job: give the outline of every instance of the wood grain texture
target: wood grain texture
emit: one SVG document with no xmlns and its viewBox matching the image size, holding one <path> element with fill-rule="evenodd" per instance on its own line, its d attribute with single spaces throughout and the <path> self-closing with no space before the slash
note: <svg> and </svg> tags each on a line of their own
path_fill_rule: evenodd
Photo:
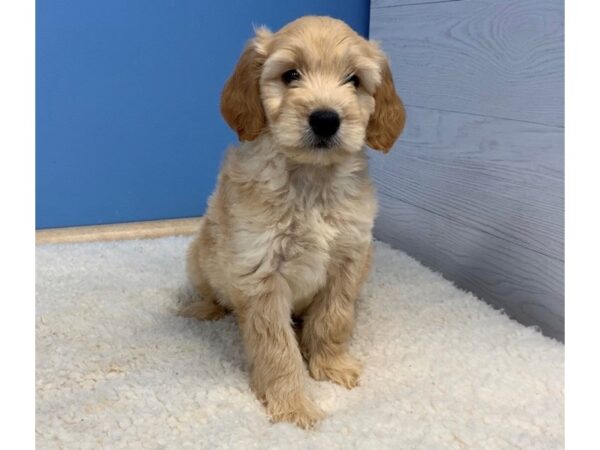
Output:
<svg viewBox="0 0 600 450">
<path fill-rule="evenodd" d="M 462 1 L 464 0 L 371 0 L 371 8 L 383 8 L 381 9 L 390 8 L 420 4 L 429 4 L 451 2 Z"/>
<path fill-rule="evenodd" d="M 429 2 L 381 0 L 372 2 L 370 38 L 380 41 L 391 59 L 397 89 L 407 105 L 407 128 L 399 142 L 388 155 L 374 154 L 371 161 L 371 171 L 379 192 L 380 212 L 375 228 L 375 236 L 414 256 L 425 264 L 527 325 L 537 325 L 549 336 L 564 340 L 564 241 L 563 4 L 554 0 L 463 0 L 455 2 Z"/>
<path fill-rule="evenodd" d="M 503 240 L 559 260 L 564 260 L 563 236 L 564 230 L 563 129 L 529 123 L 412 107 L 407 107 L 409 122 L 405 133 L 392 152 L 386 155 L 378 153 L 371 157 L 371 169 L 377 185 L 385 192 L 401 201 L 455 220 L 470 228 L 477 229 Z"/>
<path fill-rule="evenodd" d="M 460 222 L 405 203 L 383 192 L 380 195 L 380 205 L 383 212 L 377 219 L 375 234 L 380 239 L 420 260 L 423 264 L 441 273 L 459 287 L 470 291 L 495 307 L 506 311 L 509 316 L 528 326 L 538 326 L 547 335 L 564 341 L 564 290 L 563 279 L 564 265 L 562 261 L 532 251 L 479 230 L 466 227 Z"/>
<path fill-rule="evenodd" d="M 371 157 L 371 170 L 379 192 L 381 207 L 375 231 L 377 237 L 405 251 L 456 282 L 460 287 L 471 290 L 495 306 L 504 308 L 513 317 L 528 325 L 540 325 L 547 334 L 559 339 L 564 338 L 564 288 L 563 283 L 564 261 L 564 226 L 563 129 L 516 121 L 409 107 L 410 124 L 400 143 L 388 155 L 376 154 Z"/>
<path fill-rule="evenodd" d="M 559 0 L 465 0 L 457 2 L 425 3 L 389 8 L 371 8 L 370 39 L 381 41 L 384 49 L 390 57 L 398 91 L 408 105 L 520 120 L 563 127 L 564 118 L 564 69 L 564 13 L 563 2 Z"/>
</svg>

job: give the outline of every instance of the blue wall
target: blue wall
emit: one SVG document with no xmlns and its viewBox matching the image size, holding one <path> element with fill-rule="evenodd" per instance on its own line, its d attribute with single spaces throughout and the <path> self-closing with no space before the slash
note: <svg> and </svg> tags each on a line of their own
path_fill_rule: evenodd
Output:
<svg viewBox="0 0 600 450">
<path fill-rule="evenodd" d="M 237 139 L 220 117 L 218 104 L 221 88 L 232 70 L 246 40 L 252 36 L 252 24 L 263 24 L 275 29 L 300 16 L 308 14 L 329 15 L 343 19 L 364 36 L 368 32 L 369 0 L 309 0 L 290 2 L 274 0 L 250 1 L 187 1 L 116 0 L 74 1 L 45 0 L 37 2 L 36 109 L 37 156 L 36 161 L 36 227 L 41 228 L 196 216 L 203 213 L 206 201 L 214 187 L 219 166 L 225 147 Z"/>
</svg>

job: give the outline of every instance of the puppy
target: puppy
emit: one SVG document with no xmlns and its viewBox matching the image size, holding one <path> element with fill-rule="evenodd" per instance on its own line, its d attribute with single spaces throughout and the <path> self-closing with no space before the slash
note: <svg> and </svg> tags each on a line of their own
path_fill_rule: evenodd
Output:
<svg viewBox="0 0 600 450">
<path fill-rule="evenodd" d="M 387 59 L 377 45 L 360 37 L 342 21 L 326 17 L 302 17 L 274 33 L 262 27 L 246 47 L 222 93 L 221 112 L 227 123 L 236 131 L 241 142 L 238 147 L 229 149 L 199 232 L 188 251 L 188 275 L 201 300 L 184 307 L 182 314 L 200 319 L 216 319 L 233 310 L 239 325 L 251 371 L 251 386 L 274 421 L 289 421 L 306 428 L 311 426 L 324 415 L 305 393 L 304 355 L 310 375 L 317 380 L 329 380 L 351 389 L 357 385 L 362 365 L 348 353 L 348 343 L 354 326 L 355 300 L 371 266 L 372 230 L 377 205 L 369 175 L 365 145 L 387 153 L 399 136 L 405 123 L 405 110 L 396 93 Z M 303 325 L 297 337 L 290 317 L 301 316 Z"/>
</svg>

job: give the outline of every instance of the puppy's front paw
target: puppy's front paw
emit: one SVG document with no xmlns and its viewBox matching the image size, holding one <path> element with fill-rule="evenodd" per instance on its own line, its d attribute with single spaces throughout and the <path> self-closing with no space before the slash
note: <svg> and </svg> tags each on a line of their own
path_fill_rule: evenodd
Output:
<svg viewBox="0 0 600 450">
<path fill-rule="evenodd" d="M 273 422 L 279 422 L 283 421 L 293 423 L 304 429 L 312 428 L 315 424 L 325 416 L 324 412 L 309 398 L 304 395 L 299 395 L 292 399 L 270 399 L 266 404 L 267 411 Z"/>
<path fill-rule="evenodd" d="M 358 385 L 360 375 L 362 371 L 362 364 L 358 360 L 347 353 L 333 357 L 313 356 L 309 361 L 309 371 L 312 377 L 317 380 L 323 380 L 328 379 L 349 389 Z"/>
</svg>

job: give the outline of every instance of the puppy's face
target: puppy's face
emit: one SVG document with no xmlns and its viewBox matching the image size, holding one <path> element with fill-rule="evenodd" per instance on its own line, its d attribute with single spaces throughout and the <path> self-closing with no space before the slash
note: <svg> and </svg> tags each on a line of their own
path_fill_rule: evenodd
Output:
<svg viewBox="0 0 600 450">
<path fill-rule="evenodd" d="M 224 89 L 222 100 L 222 111 L 226 120 L 238 133 L 241 140 L 252 140 L 262 133 L 269 132 L 278 146 L 289 157 L 299 162 L 325 164 L 337 161 L 346 155 L 360 151 L 366 143 L 376 149 L 387 151 L 398 137 L 404 125 L 404 110 L 395 90 L 386 58 L 376 46 L 360 37 L 343 22 L 325 17 L 305 17 L 292 22 L 275 34 L 263 29 L 259 30 L 244 52 L 233 75 Z"/>
</svg>

